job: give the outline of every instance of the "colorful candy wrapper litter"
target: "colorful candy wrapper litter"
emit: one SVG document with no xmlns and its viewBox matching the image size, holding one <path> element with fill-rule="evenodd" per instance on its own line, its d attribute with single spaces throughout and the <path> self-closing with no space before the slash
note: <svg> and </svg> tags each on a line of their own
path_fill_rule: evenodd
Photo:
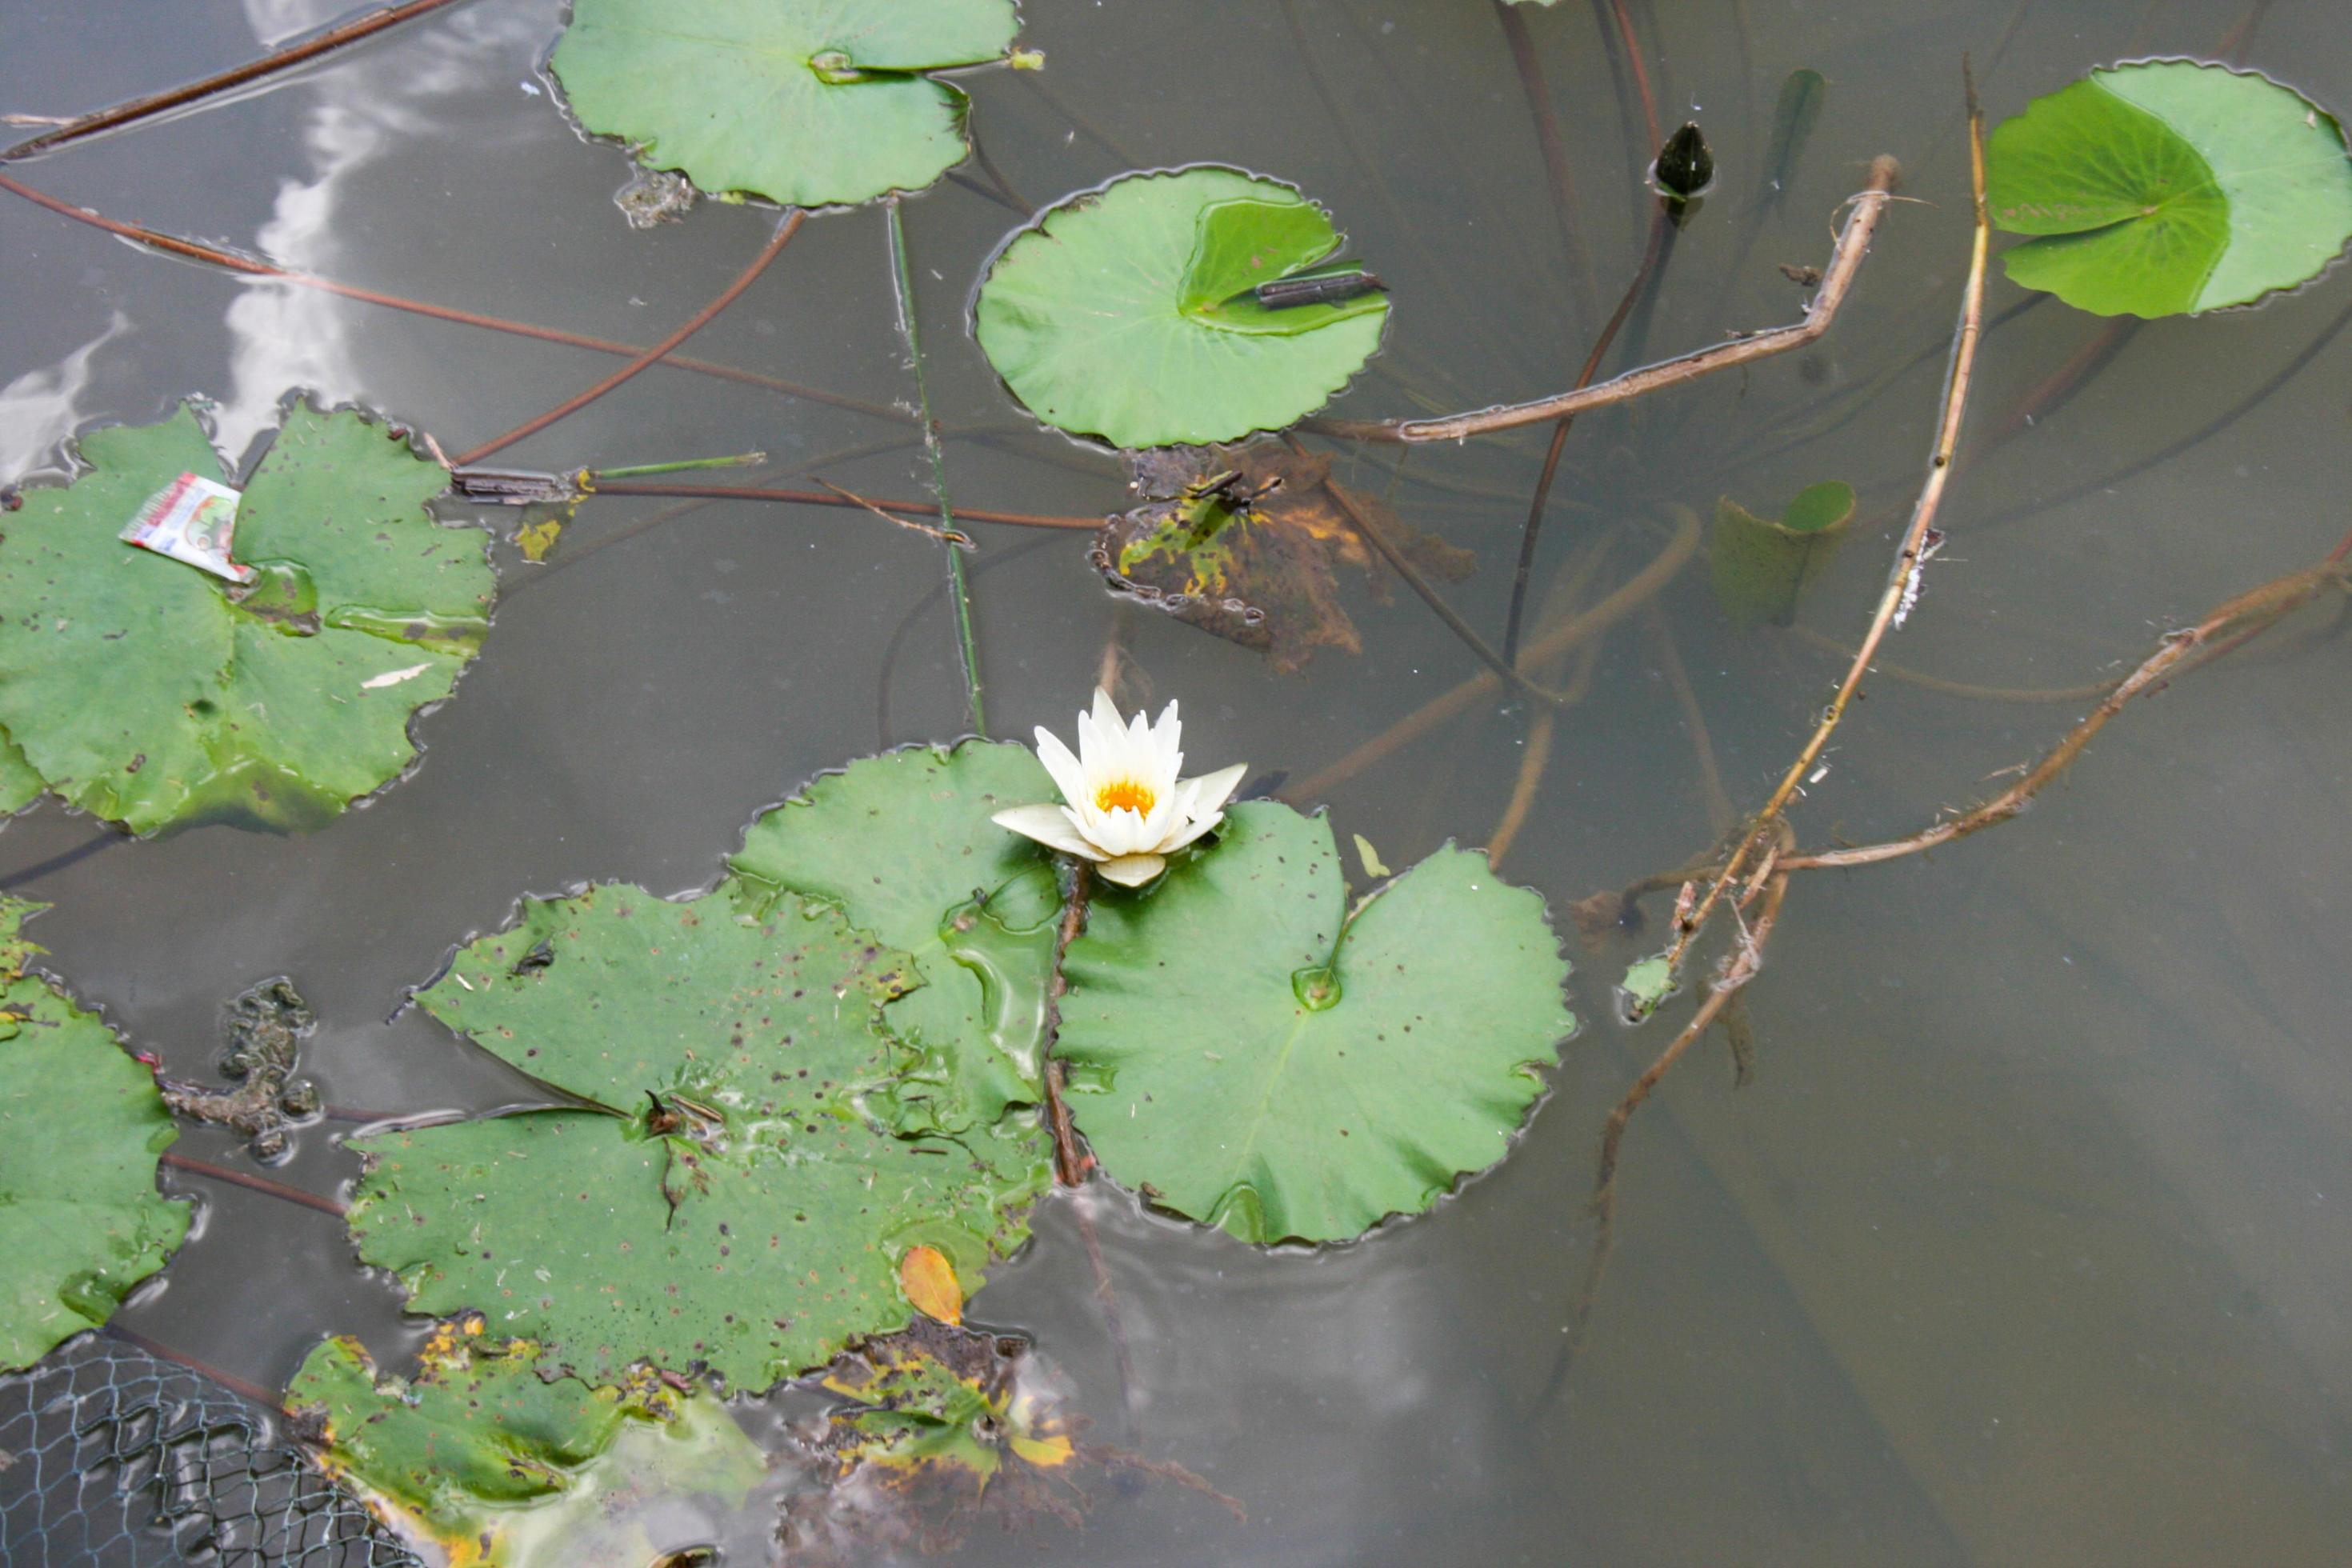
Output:
<svg viewBox="0 0 2352 1568">
<path fill-rule="evenodd" d="M 250 584 L 256 575 L 253 568 L 235 563 L 231 557 L 235 522 L 241 492 L 185 471 L 164 489 L 147 500 L 119 537 L 132 544 L 179 560 L 236 584 Z"/>
</svg>

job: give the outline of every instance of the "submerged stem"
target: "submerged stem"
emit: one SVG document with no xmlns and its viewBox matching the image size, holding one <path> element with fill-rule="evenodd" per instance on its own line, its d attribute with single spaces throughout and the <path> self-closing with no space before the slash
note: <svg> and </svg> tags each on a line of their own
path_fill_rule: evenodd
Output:
<svg viewBox="0 0 2352 1568">
<path fill-rule="evenodd" d="M 887 201 L 887 224 L 894 283 L 903 335 L 908 347 L 916 385 L 921 433 L 930 466 L 940 528 L 945 534 L 961 537 L 950 498 L 944 452 L 930 409 L 919 333 L 915 297 L 905 237 L 900 198 L 894 195 Z M 961 550 L 950 540 L 946 546 L 949 592 L 972 733 L 985 735 L 986 726 L 982 678 L 970 597 Z"/>
</svg>

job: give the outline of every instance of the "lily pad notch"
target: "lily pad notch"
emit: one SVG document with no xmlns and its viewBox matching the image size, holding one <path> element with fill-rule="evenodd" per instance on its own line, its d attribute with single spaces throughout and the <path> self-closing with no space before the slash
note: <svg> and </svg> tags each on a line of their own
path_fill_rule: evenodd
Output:
<svg viewBox="0 0 2352 1568">
<path fill-rule="evenodd" d="M 408 726 L 416 712 L 446 698 L 487 635 L 496 581 L 483 530 L 442 524 L 426 507 L 447 488 L 447 470 L 413 450 L 407 432 L 352 408 L 327 412 L 290 394 L 275 440 L 243 480 L 232 543 L 254 581 L 239 585 L 118 537 L 142 505 L 184 473 L 226 485 L 231 476 L 193 403 L 156 426 L 97 429 L 79 442 L 83 468 L 67 486 L 29 489 L 0 533 L 0 806 L 16 797 L 23 769 L 71 805 L 141 833 L 218 820 L 284 832 L 312 829 L 404 773 L 418 755 Z"/>
<path fill-rule="evenodd" d="M 1220 165 L 1126 174 L 1054 206 L 1009 238 L 987 268 L 975 304 L 974 331 L 986 357 L 1017 399 L 1045 425 L 1128 448 L 1212 444 L 1286 427 L 1336 396 L 1380 347 L 1389 300 L 1358 264 L 1333 262 L 1344 241 L 1328 214 L 1293 186 Z M 1329 285 L 1273 304 L 1264 286 L 1307 278 Z"/>
<path fill-rule="evenodd" d="M 2215 64 L 2166 58 L 2102 68 L 2035 102 L 1994 130 L 1988 144 L 1987 202 L 1998 227 L 2032 237 L 2004 256 L 2011 279 L 2095 313 L 2153 318 L 2245 304 L 2314 279 L 2339 258 L 2352 234 L 2352 160 L 2337 119 L 2296 91 L 2261 75 Z"/>
<path fill-rule="evenodd" d="M 1213 847 L 1192 852 L 1140 894 L 1101 889 L 1066 956 L 1058 1058 L 1068 1068 L 1070 1108 L 1107 1172 L 1161 1206 L 1257 1243 L 1352 1240 L 1395 1215 L 1418 1214 L 1502 1157 L 1545 1088 L 1541 1076 L 1576 1025 L 1562 1003 L 1568 968 L 1538 894 L 1497 879 L 1483 855 L 1448 846 L 1351 905 L 1328 818 L 1253 800 L 1232 806 Z"/>
<path fill-rule="evenodd" d="M 755 197 L 800 207 L 860 204 L 892 192 L 921 190 L 968 155 L 966 94 L 934 73 L 1001 62 L 1035 63 L 1012 47 L 1020 22 L 1014 0 L 573 0 L 569 24 L 549 58 L 550 74 L 584 132 L 622 141 L 644 167 L 681 173 L 704 193 L 726 198 Z"/>
</svg>

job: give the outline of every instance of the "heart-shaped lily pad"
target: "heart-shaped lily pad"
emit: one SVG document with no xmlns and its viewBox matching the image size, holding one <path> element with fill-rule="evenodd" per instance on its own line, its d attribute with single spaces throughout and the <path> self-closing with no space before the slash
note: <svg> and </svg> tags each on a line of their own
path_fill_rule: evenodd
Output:
<svg viewBox="0 0 2352 1568">
<path fill-rule="evenodd" d="M 187 1234 L 191 1210 L 156 1191 L 156 1158 L 177 1135 L 151 1073 L 121 1047 L 109 1026 L 25 968 L 40 950 L 19 935 L 22 920 L 44 907 L 0 896 L 0 1370 L 28 1366 L 71 1335 L 105 1323 L 131 1289 L 158 1270 Z"/>
<path fill-rule="evenodd" d="M 541 1379 L 530 1342 L 485 1340 L 479 1318 L 436 1332 L 411 1380 L 381 1376 L 365 1349 L 353 1339 L 329 1339 L 309 1354 L 288 1390 L 288 1402 L 323 1439 L 320 1465 L 402 1526 L 471 1568 L 572 1568 L 589 1563 L 652 1563 L 693 1541 L 655 1538 L 647 1526 L 686 1497 L 705 1496 L 736 1508 L 766 1473 L 765 1456 L 708 1391 L 680 1393 L 649 1373 L 598 1389 L 571 1378 Z"/>
<path fill-rule="evenodd" d="M 2265 78 L 2217 66 L 2173 59 L 2106 68 L 2040 100 L 1994 131 L 1988 144 L 1988 203 L 1998 226 L 2038 237 L 2006 252 L 2011 279 L 2095 313 L 2158 317 L 2245 303 L 2312 279 L 2340 254 L 2352 232 L 2352 164 L 2338 121 L 2301 95 Z"/>
<path fill-rule="evenodd" d="M 549 1364 L 604 1384 L 641 1359 L 680 1373 L 703 1366 L 738 1390 L 760 1389 L 833 1354 L 854 1338 L 902 1327 L 911 1312 L 898 1286 L 898 1255 L 917 1242 L 940 1248 L 967 1286 L 1026 1233 L 1021 1207 L 1046 1180 L 1039 1141 L 1026 1163 L 981 1155 L 945 1137 L 899 1137 L 885 1121 L 911 1055 L 878 1024 L 879 1007 L 913 984 L 907 958 L 850 927 L 837 910 L 789 893 L 728 883 L 687 903 L 610 885 L 562 901 L 527 901 L 519 925 L 469 944 L 419 1001 L 442 1021 L 586 1108 L 530 1111 L 356 1141 L 369 1165 L 349 1217 L 365 1259 L 400 1273 L 416 1310 L 438 1315 L 476 1308 L 499 1330 L 539 1339 Z"/>
<path fill-rule="evenodd" d="M 1389 1215 L 1426 1210 L 1463 1175 L 1496 1162 L 1542 1088 L 1538 1074 L 1575 1024 L 1561 1003 L 1567 969 L 1538 895 L 1499 880 L 1480 854 L 1446 847 L 1350 910 L 1329 823 L 1266 801 L 1231 807 L 1214 847 L 1183 859 L 1144 893 L 1097 892 L 1085 933 L 1068 950 L 1058 1056 L 1070 1066 L 1072 1110 L 1108 1172 L 1165 1206 L 1255 1242 L 1339 1240 L 1360 1236 Z"/>
<path fill-rule="evenodd" d="M 923 73 L 1005 58 L 1019 24 L 1012 0 L 576 0 L 571 21 L 550 62 L 576 117 L 589 132 L 621 138 L 648 168 L 680 171 L 704 192 L 751 195 L 794 206 L 860 203 L 888 192 L 925 187 L 966 155 L 964 93 Z"/>
<path fill-rule="evenodd" d="M 1054 207 L 1004 247 L 979 293 L 975 329 L 983 352 L 1013 393 L 1045 423 L 1127 447 L 1214 443 L 1286 426 L 1320 407 L 1357 373 L 1379 345 L 1388 304 L 1376 289 L 1275 309 L 1259 300 L 1258 286 L 1307 272 L 1353 274 L 1324 266 L 1341 243 L 1327 215 L 1291 186 L 1228 169 L 1201 168 L 1128 176 Z"/>
<path fill-rule="evenodd" d="M 220 819 L 288 831 L 316 826 L 398 775 L 415 756 L 407 724 L 417 708 L 445 698 L 484 637 L 495 581 L 483 532 L 441 526 L 424 507 L 446 487 L 446 470 L 412 452 L 406 438 L 352 411 L 325 414 L 298 401 L 245 487 L 236 512 L 235 557 L 258 573 L 246 588 L 117 537 L 145 502 L 184 473 L 226 483 L 225 468 L 191 407 L 158 426 L 97 430 L 79 443 L 89 470 L 66 488 L 31 489 L 0 529 L 0 727 L 48 788 L 79 807 L 141 831 Z"/>
</svg>

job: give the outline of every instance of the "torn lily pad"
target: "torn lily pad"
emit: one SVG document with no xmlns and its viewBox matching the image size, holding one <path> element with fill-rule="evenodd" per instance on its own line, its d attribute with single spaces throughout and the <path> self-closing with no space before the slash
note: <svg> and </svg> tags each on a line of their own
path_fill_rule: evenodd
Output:
<svg viewBox="0 0 2352 1568">
<path fill-rule="evenodd" d="M 1445 847 L 1351 908 L 1328 821 L 1269 801 L 1233 806 L 1213 848 L 1187 858 L 1139 896 L 1098 889 L 1084 933 L 1069 947 L 1057 1057 L 1069 1066 L 1071 1109 L 1107 1172 L 1161 1205 L 1255 1242 L 1343 1240 L 1361 1235 L 1391 1215 L 1424 1211 L 1465 1175 L 1498 1161 L 1542 1088 L 1538 1074 L 1575 1024 L 1561 1002 L 1567 968 L 1538 894 L 1499 880 L 1478 853 Z"/>
<path fill-rule="evenodd" d="M 536 1345 L 484 1339 L 479 1317 L 436 1331 L 410 1381 L 380 1374 L 365 1349 L 351 1338 L 330 1339 L 311 1351 L 288 1390 L 288 1405 L 327 1469 L 402 1533 L 476 1568 L 568 1568 L 585 1563 L 644 1563 L 698 1542 L 691 1535 L 676 1540 L 675 1503 L 697 1496 L 736 1509 L 766 1474 L 766 1458 L 710 1393 L 677 1391 L 651 1373 L 594 1389 L 574 1378 L 541 1379 Z"/>
<path fill-rule="evenodd" d="M 1019 24 L 1014 0 L 574 0 L 570 22 L 551 58 L 551 67 L 581 125 L 592 134 L 616 137 L 649 169 L 681 172 L 706 194 L 750 195 L 799 206 L 862 203 L 894 190 L 919 191 L 966 156 L 964 93 L 926 73 L 1006 59 Z"/>
<path fill-rule="evenodd" d="M 2095 313 L 2152 318 L 2242 304 L 2313 279 L 2340 255 L 2352 233 L 2352 163 L 2338 121 L 2294 90 L 2256 74 L 2182 59 L 2105 67 L 2038 100 L 1994 130 L 1987 144 L 1987 203 L 1998 227 L 2034 237 L 2005 253 L 2011 279 Z"/>
<path fill-rule="evenodd" d="M 1329 265 L 1342 240 L 1326 214 L 1292 186 L 1222 167 L 1198 167 L 1179 172 L 1131 174 L 1052 208 L 1010 241 L 993 263 L 978 296 L 975 332 L 992 367 L 1033 414 L 1053 426 L 1129 448 L 1229 441 L 1255 431 L 1284 428 L 1321 406 L 1358 372 L 1379 345 L 1388 310 L 1387 295 L 1377 291 L 1272 310 L 1255 292 L 1260 285 L 1308 273 L 1349 272 Z"/>
<path fill-rule="evenodd" d="M 546 1365 L 605 1384 L 641 1360 L 677 1373 L 706 1368 L 734 1390 L 758 1390 L 825 1359 L 854 1339 L 902 1327 L 912 1315 L 897 1281 L 899 1252 L 918 1243 L 940 1247 L 969 1287 L 1025 1236 L 1024 1205 L 1045 1184 L 1044 1159 L 991 1161 L 950 1137 L 899 1135 L 885 1120 L 915 1063 L 879 1021 L 879 1008 L 916 983 L 907 957 L 852 928 L 838 910 L 800 896 L 733 884 L 686 903 L 610 884 L 569 900 L 526 901 L 517 926 L 470 943 L 418 1000 L 434 1016 L 580 1104 L 354 1140 L 367 1164 L 349 1216 L 363 1259 L 399 1273 L 415 1310 L 437 1315 L 478 1309 L 496 1331 L 539 1340 Z"/>
<path fill-rule="evenodd" d="M 1832 480 L 1811 486 L 1793 498 L 1778 520 L 1759 517 L 1727 496 L 1718 499 L 1710 543 L 1713 585 L 1718 600 L 1734 619 L 1744 626 L 1762 623 L 1791 625 L 1800 595 L 1829 565 L 1856 510 L 1856 495 L 1850 484 Z"/>
<path fill-rule="evenodd" d="M 164 1198 L 156 1188 L 157 1157 L 178 1135 L 151 1073 L 121 1047 L 110 1026 L 26 967 L 41 950 L 20 935 L 21 922 L 44 906 L 0 896 L 0 1371 L 27 1367 L 73 1334 L 105 1324 L 131 1289 L 160 1269 L 187 1235 L 190 1206 Z"/>
<path fill-rule="evenodd" d="M 86 469 L 68 487 L 28 489 L 0 531 L 0 726 L 46 786 L 76 805 L 138 831 L 219 820 L 284 831 L 316 827 L 400 774 L 416 756 L 407 726 L 417 709 L 446 698 L 485 637 L 495 580 L 482 532 L 440 525 L 425 508 L 446 485 L 446 470 L 412 452 L 405 437 L 356 412 L 322 413 L 298 400 L 242 489 L 235 540 L 256 580 L 243 587 L 119 539 L 126 521 L 178 474 L 228 478 L 193 407 L 157 426 L 96 430 L 79 443 Z"/>
</svg>

